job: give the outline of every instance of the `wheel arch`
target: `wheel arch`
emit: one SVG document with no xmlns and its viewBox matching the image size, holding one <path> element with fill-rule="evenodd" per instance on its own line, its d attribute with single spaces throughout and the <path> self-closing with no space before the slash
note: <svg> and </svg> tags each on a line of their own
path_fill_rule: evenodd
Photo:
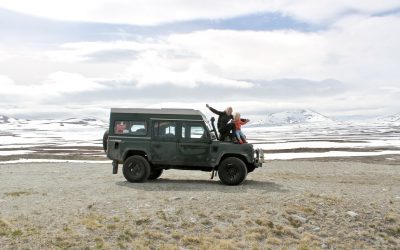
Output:
<svg viewBox="0 0 400 250">
<path fill-rule="evenodd" d="M 218 169 L 218 167 L 221 163 L 221 162 L 227 158 L 231 157 L 235 157 L 242 160 L 246 165 L 246 167 L 249 163 L 247 159 L 244 155 L 232 153 L 227 153 L 229 154 L 225 154 L 221 156 L 218 162 L 218 166 L 217 164 L 216 169 Z"/>
<path fill-rule="evenodd" d="M 149 160 L 148 157 L 148 153 L 143 150 L 133 149 L 130 149 L 126 150 L 126 151 L 123 156 L 123 161 L 127 161 L 125 160 L 127 159 L 131 156 L 135 155 L 139 155 L 143 157 L 147 160 Z"/>
</svg>

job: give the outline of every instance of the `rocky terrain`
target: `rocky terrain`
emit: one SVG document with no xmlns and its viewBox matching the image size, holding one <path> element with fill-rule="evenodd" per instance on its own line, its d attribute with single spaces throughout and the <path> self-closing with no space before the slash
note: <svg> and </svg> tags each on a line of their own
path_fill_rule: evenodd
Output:
<svg viewBox="0 0 400 250">
<path fill-rule="evenodd" d="M 33 163 L 0 165 L 0 249 L 7 249 L 283 249 L 398 249 L 400 245 L 400 165 L 371 164 L 343 161 L 308 161 L 269 161 L 261 168 L 250 174 L 242 185 L 231 187 L 221 185 L 218 179 L 210 180 L 210 173 L 203 172 L 168 170 L 158 180 L 140 184 L 127 183 L 121 173 L 112 176 L 110 164 L 88 163 Z"/>
</svg>

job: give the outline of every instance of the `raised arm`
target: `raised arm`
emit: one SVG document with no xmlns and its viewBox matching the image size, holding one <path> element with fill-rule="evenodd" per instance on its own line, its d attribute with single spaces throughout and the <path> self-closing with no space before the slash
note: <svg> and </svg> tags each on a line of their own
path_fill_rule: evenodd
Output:
<svg viewBox="0 0 400 250">
<path fill-rule="evenodd" d="M 243 125 L 249 122 L 251 120 L 247 119 L 240 119 L 241 121 L 242 126 Z"/>
<path fill-rule="evenodd" d="M 225 111 L 219 111 L 211 107 L 207 104 L 206 103 L 206 107 L 209 108 L 210 111 L 218 115 L 224 115 L 225 113 Z"/>
</svg>

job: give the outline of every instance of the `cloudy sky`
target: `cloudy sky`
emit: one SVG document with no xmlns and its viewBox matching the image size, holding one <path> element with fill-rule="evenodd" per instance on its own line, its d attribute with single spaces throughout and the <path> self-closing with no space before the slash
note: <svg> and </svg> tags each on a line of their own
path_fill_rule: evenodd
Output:
<svg viewBox="0 0 400 250">
<path fill-rule="evenodd" d="M 106 118 L 110 107 L 156 107 L 195 108 L 203 110 L 206 102 L 220 110 L 231 104 L 235 110 L 252 117 L 263 116 L 268 112 L 306 108 L 341 119 L 387 115 L 400 112 L 400 2 L 396 0 L 279 0 L 221 0 L 217 1 L 173 0 L 34 0 L 0 0 L 0 114 L 24 118 L 44 117 L 97 116 Z"/>
</svg>

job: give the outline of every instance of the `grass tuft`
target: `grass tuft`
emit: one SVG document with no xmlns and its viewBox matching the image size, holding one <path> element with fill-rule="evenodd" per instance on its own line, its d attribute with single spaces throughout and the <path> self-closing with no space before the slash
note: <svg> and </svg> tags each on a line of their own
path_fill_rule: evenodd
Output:
<svg viewBox="0 0 400 250">
<path fill-rule="evenodd" d="M 5 220 L 0 219 L 0 236 L 4 236 L 8 235 L 10 231 L 10 227 L 8 223 L 9 222 L 3 221 Z"/>
<path fill-rule="evenodd" d="M 14 237 L 17 237 L 22 236 L 23 232 L 21 230 L 17 229 L 17 230 L 12 231 L 11 235 Z"/>
<path fill-rule="evenodd" d="M 15 192 L 9 192 L 3 193 L 7 196 L 15 197 L 19 197 L 25 195 L 30 195 L 34 194 L 32 192 L 24 191 L 17 191 Z"/>
<path fill-rule="evenodd" d="M 193 236 L 184 236 L 181 241 L 182 241 L 183 245 L 187 246 L 191 245 L 195 245 L 195 246 L 200 244 L 201 243 L 201 239 L 199 237 Z"/>
<path fill-rule="evenodd" d="M 150 218 L 142 218 L 140 219 L 139 219 L 135 221 L 136 225 L 146 225 L 150 223 Z"/>
</svg>

